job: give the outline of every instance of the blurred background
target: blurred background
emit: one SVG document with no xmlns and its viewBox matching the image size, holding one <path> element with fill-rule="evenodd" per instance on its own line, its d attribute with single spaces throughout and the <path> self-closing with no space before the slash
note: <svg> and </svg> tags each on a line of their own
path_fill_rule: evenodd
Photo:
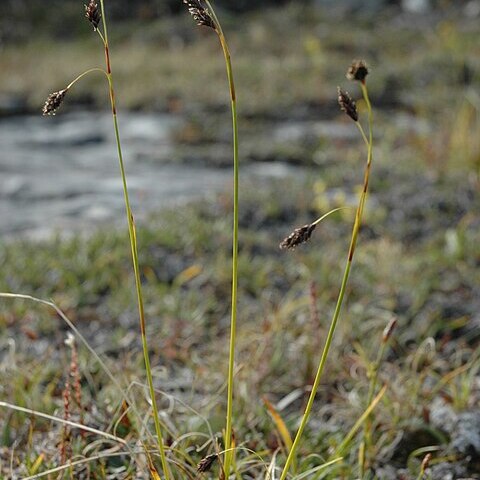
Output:
<svg viewBox="0 0 480 480">
<path fill-rule="evenodd" d="M 273 427 L 260 399 L 265 394 L 277 401 L 294 392 L 283 404 L 281 414 L 293 432 L 338 291 L 353 218 L 350 210 L 331 217 L 316 232 L 312 242 L 291 253 L 279 252 L 278 243 L 295 227 L 308 223 L 336 206 L 355 206 L 362 183 L 366 152 L 353 122 L 338 109 L 337 84 L 356 97 L 362 123 L 367 117 L 358 86 L 344 77 L 352 59 L 365 59 L 370 68 L 368 85 L 374 110 L 375 147 L 369 199 L 349 291 L 334 349 L 305 449 L 326 455 L 363 411 L 367 387 L 368 358 L 374 359 L 384 326 L 394 315 L 399 323 L 381 378 L 390 384 L 384 401 L 378 408 L 378 450 L 374 452 L 378 479 L 418 478 L 405 470 L 413 450 L 439 444 L 447 459 L 438 462 L 432 478 L 474 478 L 480 469 L 479 431 L 464 433 L 479 421 L 480 257 L 480 0 L 312 0 L 308 1 L 214 0 L 231 48 L 239 105 L 241 177 L 240 292 L 238 362 L 238 436 L 249 448 L 275 451 Z M 162 389 L 190 403 L 207 415 L 215 432 L 222 429 L 224 412 L 217 394 L 223 386 L 229 319 L 232 183 L 232 138 L 225 67 L 217 36 L 209 29 L 196 26 L 180 0 L 106 1 L 111 52 L 128 183 L 139 230 L 139 243 L 153 364 Z M 41 117 L 44 100 L 87 69 L 104 65 L 103 45 L 84 16 L 84 0 L 0 0 L 0 290 L 56 299 L 99 354 L 112 356 L 119 376 L 141 377 L 141 353 L 121 188 L 105 79 L 98 72 L 88 75 L 71 88 L 57 116 Z M 1 301 L 0 319 L 0 398 L 52 412 L 62 404 L 59 367 L 66 365 L 65 329 L 55 314 L 28 303 Z M 110 421 L 107 402 L 108 382 L 88 356 L 82 362 L 99 429 Z M 4 447 L 29 439 L 26 423 L 11 414 L 1 435 Z M 185 411 L 172 419 L 180 435 L 196 425 Z M 48 453 L 55 441 L 39 431 L 34 443 Z M 464 430 L 443 423 L 446 411 L 455 421 L 464 419 Z M 44 385 L 58 385 L 46 396 Z"/>
<path fill-rule="evenodd" d="M 231 41 L 240 105 L 244 182 L 253 177 L 299 176 L 309 167 L 331 161 L 341 140 L 348 141 L 355 132 L 341 117 L 336 106 L 336 85 L 345 83 L 344 73 L 352 58 L 366 58 L 372 70 L 371 87 L 375 105 L 389 119 L 384 128 L 394 127 L 396 137 L 408 136 L 408 142 L 402 142 L 403 151 L 414 145 L 437 176 L 446 169 L 453 158 L 478 176 L 479 146 L 471 134 L 477 130 L 479 65 L 477 34 L 480 6 L 478 1 L 379 0 L 309 1 L 218 1 L 218 7 Z M 56 229 L 66 231 L 114 220 L 122 210 L 121 191 L 113 161 L 112 138 L 104 80 L 94 73 L 73 87 L 60 117 L 43 119 L 38 114 L 48 93 L 61 89 L 86 69 L 104 64 L 102 48 L 84 17 L 82 1 L 55 1 L 7 0 L 0 5 L 0 125 L 2 180 L 1 234 L 32 233 L 39 235 Z M 122 130 L 135 204 L 141 213 L 158 209 L 161 205 L 224 189 L 229 177 L 231 132 L 227 120 L 229 109 L 221 53 L 212 33 L 195 27 L 180 0 L 127 2 L 118 0 L 108 5 L 111 27 L 113 61 Z"/>
<path fill-rule="evenodd" d="M 473 175 L 478 175 L 479 146 L 471 134 L 477 130 L 479 65 L 478 38 L 479 1 L 384 0 L 238 1 L 219 0 L 217 4 L 231 44 L 240 102 L 243 179 L 302 175 L 307 168 L 328 164 L 340 142 L 349 142 L 356 131 L 339 115 L 336 103 L 336 84 L 345 84 L 344 74 L 352 58 L 365 58 L 372 69 L 371 91 L 377 110 L 389 120 L 378 124 L 404 138 L 400 146 L 420 149 L 419 163 L 428 163 L 433 175 L 440 175 L 452 161 L 460 163 Z M 85 19 L 82 1 L 53 1 L 48 4 L 33 0 L 4 0 L 0 7 L 0 95 L 1 183 L 2 201 L 0 225 L 1 235 L 61 232 L 87 228 L 119 217 L 123 209 L 120 185 L 117 176 L 104 79 L 94 73 L 83 79 L 69 93 L 65 106 L 57 118 L 41 118 L 39 112 L 48 93 L 61 89 L 86 69 L 103 65 L 103 53 L 99 40 Z M 134 201 L 140 216 L 167 204 L 228 188 L 231 138 L 224 68 L 216 37 L 204 29 L 196 28 L 180 0 L 140 2 L 115 1 L 107 5 L 111 26 L 113 64 L 120 112 L 120 120 Z"/>
</svg>

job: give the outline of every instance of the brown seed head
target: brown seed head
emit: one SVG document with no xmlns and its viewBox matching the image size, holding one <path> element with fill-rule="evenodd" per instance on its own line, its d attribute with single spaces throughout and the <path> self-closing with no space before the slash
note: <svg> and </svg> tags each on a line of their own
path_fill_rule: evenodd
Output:
<svg viewBox="0 0 480 480">
<path fill-rule="evenodd" d="M 424 472 L 428 467 L 430 463 L 432 456 L 431 452 L 430 454 L 429 452 L 424 458 L 422 462 L 421 467 L 422 472 Z"/>
<path fill-rule="evenodd" d="M 47 99 L 42 110 L 44 116 L 47 115 L 55 115 L 58 108 L 61 106 L 68 91 L 68 88 L 50 94 Z"/>
<path fill-rule="evenodd" d="M 352 119 L 356 122 L 358 121 L 358 114 L 355 101 L 351 98 L 347 91 L 343 91 L 340 87 L 337 87 L 338 97 L 338 102 L 342 111 L 343 111 Z"/>
<path fill-rule="evenodd" d="M 101 13 L 95 0 L 90 0 L 89 4 L 85 6 L 85 16 L 92 25 L 93 25 L 94 31 L 98 28 L 101 18 Z"/>
<path fill-rule="evenodd" d="M 215 453 L 207 456 L 202 459 L 197 466 L 197 472 L 199 473 L 203 473 L 209 471 L 214 463 L 217 459 L 219 455 Z"/>
<path fill-rule="evenodd" d="M 215 30 L 217 29 L 216 24 L 208 9 L 203 5 L 201 0 L 182 0 L 188 7 L 190 13 L 196 22 L 200 26 L 204 26 L 209 27 Z"/>
<path fill-rule="evenodd" d="M 361 81 L 359 82 L 364 82 L 367 75 L 368 75 L 369 71 L 365 61 L 361 60 L 355 60 L 351 65 L 348 70 L 346 75 L 347 79 L 352 80 Z"/>
<path fill-rule="evenodd" d="M 397 320 L 394 316 L 389 322 L 385 328 L 383 332 L 382 340 L 384 343 L 388 341 L 392 334 L 395 328 L 397 323 Z"/>
<path fill-rule="evenodd" d="M 308 224 L 294 230 L 291 234 L 282 241 L 279 246 L 280 249 L 286 249 L 293 250 L 299 245 L 303 244 L 309 240 L 316 227 L 316 224 Z"/>
</svg>

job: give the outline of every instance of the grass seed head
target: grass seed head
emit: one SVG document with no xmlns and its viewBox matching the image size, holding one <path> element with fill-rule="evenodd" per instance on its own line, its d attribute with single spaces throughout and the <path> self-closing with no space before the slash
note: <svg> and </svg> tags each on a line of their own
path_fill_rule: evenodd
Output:
<svg viewBox="0 0 480 480">
<path fill-rule="evenodd" d="M 365 82 L 365 79 L 369 72 L 368 68 L 364 60 L 354 60 L 348 70 L 346 75 L 347 79 L 356 81 Z"/>
<path fill-rule="evenodd" d="M 101 13 L 95 0 L 90 0 L 89 4 L 85 6 L 85 16 L 92 25 L 93 25 L 94 31 L 98 28 L 101 18 Z"/>
<path fill-rule="evenodd" d="M 199 473 L 203 473 L 209 471 L 214 463 L 218 458 L 218 454 L 215 453 L 207 456 L 202 459 L 197 466 L 197 472 Z"/>
<path fill-rule="evenodd" d="M 389 322 L 383 331 L 382 340 L 385 344 L 390 338 L 395 328 L 397 323 L 397 320 L 394 316 Z"/>
<path fill-rule="evenodd" d="M 216 24 L 208 9 L 203 5 L 201 0 L 182 0 L 188 7 L 190 13 L 196 22 L 200 26 L 204 26 L 209 27 L 215 30 L 217 29 Z"/>
<path fill-rule="evenodd" d="M 287 237 L 280 243 L 279 247 L 282 249 L 294 250 L 297 246 L 307 242 L 310 238 L 316 227 L 316 224 L 308 224 L 301 227 L 297 228 Z"/>
<path fill-rule="evenodd" d="M 350 118 L 356 122 L 358 121 L 358 114 L 355 101 L 350 97 L 349 93 L 343 90 L 339 87 L 337 87 L 338 95 L 338 102 L 342 111 L 344 111 Z"/>
<path fill-rule="evenodd" d="M 42 110 L 44 116 L 47 115 L 55 115 L 57 110 L 61 106 L 68 91 L 68 88 L 50 94 L 47 99 Z"/>
<path fill-rule="evenodd" d="M 421 469 L 422 473 L 429 467 L 430 462 L 432 458 L 432 454 L 430 453 L 428 453 L 424 458 L 421 465 Z"/>
</svg>

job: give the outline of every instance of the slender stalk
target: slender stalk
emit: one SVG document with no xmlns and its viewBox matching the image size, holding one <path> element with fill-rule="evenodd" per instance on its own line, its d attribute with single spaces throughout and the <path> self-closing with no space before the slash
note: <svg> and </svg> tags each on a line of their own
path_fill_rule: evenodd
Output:
<svg viewBox="0 0 480 480">
<path fill-rule="evenodd" d="M 108 77 L 107 74 L 104 69 L 100 68 L 91 68 L 79 75 L 72 81 L 70 82 L 66 88 L 66 89 L 70 89 L 74 84 L 85 76 L 91 73 L 96 71 L 101 72 Z"/>
<path fill-rule="evenodd" d="M 367 88 L 365 83 L 361 82 L 363 96 L 367 105 L 369 122 L 369 137 L 367 157 L 367 165 L 365 170 L 364 185 L 359 201 L 355 218 L 347 260 L 336 305 L 327 336 L 311 392 L 297 433 L 280 478 L 280 480 L 285 480 L 298 448 L 305 428 L 307 424 L 321 380 L 323 372 L 337 325 L 347 286 L 360 227 L 368 188 L 370 169 L 372 160 L 373 140 L 373 116 Z"/>
<path fill-rule="evenodd" d="M 226 428 L 225 435 L 225 475 L 228 480 L 231 462 L 234 452 L 231 448 L 233 407 L 234 372 L 236 337 L 237 308 L 238 288 L 238 233 L 239 211 L 239 155 L 238 132 L 237 113 L 236 96 L 231 62 L 228 47 L 222 32 L 219 36 L 225 58 L 231 98 L 231 104 L 234 145 L 234 196 L 233 229 L 232 262 L 232 277 L 231 310 L 230 341 L 229 348 L 228 378 Z"/>
<path fill-rule="evenodd" d="M 232 280 L 231 303 L 231 316 L 228 369 L 227 390 L 227 406 L 225 436 L 225 455 L 224 466 L 225 478 L 228 479 L 229 477 L 234 451 L 231 447 L 232 445 L 232 431 L 234 376 L 237 312 L 238 286 L 238 234 L 239 212 L 239 150 L 238 127 L 237 104 L 236 94 L 231 57 L 227 42 L 220 23 L 216 14 L 212 6 L 208 0 L 204 0 L 207 5 L 216 25 L 216 29 L 225 59 L 231 103 L 231 107 L 233 134 L 233 152 L 234 172 L 233 176 L 234 190 L 233 234 L 232 249 Z"/>
<path fill-rule="evenodd" d="M 22 407 L 8 403 L 9 402 L 0 401 L 0 408 L 6 408 L 28 414 L 34 416 L 42 418 L 55 422 L 70 426 L 77 429 L 95 434 L 110 440 L 121 444 L 126 446 L 127 442 L 123 439 L 116 436 L 88 426 L 68 420 L 57 417 L 35 410 Z"/>
<path fill-rule="evenodd" d="M 104 0 L 100 0 L 103 26 L 103 37 L 100 35 L 103 40 L 105 52 L 106 70 L 109 87 L 109 91 L 111 103 L 113 123 L 117 147 L 117 151 L 122 181 L 126 212 L 127 217 L 131 251 L 135 280 L 141 333 L 145 367 L 149 389 L 153 415 L 159 450 L 163 471 L 166 480 L 170 480 L 171 476 L 166 457 L 155 394 L 149 356 L 143 298 L 139 264 L 136 234 L 134 219 L 130 205 L 129 197 L 120 138 L 116 107 L 115 96 L 109 50 L 108 33 L 104 5 Z"/>
</svg>

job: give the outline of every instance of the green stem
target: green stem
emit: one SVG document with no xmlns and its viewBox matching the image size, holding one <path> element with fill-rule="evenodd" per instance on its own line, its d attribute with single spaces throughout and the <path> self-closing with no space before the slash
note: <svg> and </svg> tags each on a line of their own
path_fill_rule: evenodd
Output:
<svg viewBox="0 0 480 480">
<path fill-rule="evenodd" d="M 227 70 L 228 86 L 230 91 L 230 95 L 232 115 L 233 139 L 233 230 L 232 253 L 232 298 L 231 303 L 232 313 L 230 323 L 230 338 L 227 381 L 227 414 L 225 430 L 225 456 L 224 467 L 225 479 L 229 477 L 233 457 L 235 453 L 232 448 L 232 442 L 233 394 L 235 367 L 235 351 L 237 324 L 238 273 L 238 230 L 239 194 L 239 165 L 237 99 L 233 74 L 232 62 L 228 45 L 219 20 L 209 0 L 204 0 L 216 25 L 215 31 L 216 31 L 221 44 Z"/>
<path fill-rule="evenodd" d="M 232 447 L 232 431 L 234 375 L 236 336 L 237 310 L 238 286 L 238 234 L 239 212 L 239 150 L 238 127 L 237 105 L 236 94 L 231 57 L 226 39 L 219 20 L 209 0 L 204 0 L 207 6 L 216 26 L 215 30 L 218 35 L 224 56 L 225 60 L 231 103 L 232 124 L 233 130 L 234 194 L 233 230 L 232 253 L 232 280 L 231 303 L 231 316 L 227 389 L 227 406 L 225 436 L 225 451 L 224 468 L 225 478 L 228 479 L 234 454 Z"/>
<path fill-rule="evenodd" d="M 362 83 L 362 92 L 368 109 L 369 117 L 369 137 L 367 159 L 367 164 L 364 179 L 364 186 L 360 197 L 352 233 L 350 245 L 346 264 L 334 313 L 331 322 L 315 378 L 309 398 L 298 430 L 281 475 L 280 480 L 285 480 L 298 448 L 310 415 L 319 386 L 337 325 L 347 286 L 362 218 L 369 181 L 370 168 L 372 159 L 372 141 L 373 137 L 372 126 L 372 113 L 366 85 Z"/>
<path fill-rule="evenodd" d="M 380 349 L 379 349 L 374 363 L 370 370 L 370 382 L 367 400 L 367 406 L 372 403 L 378 379 L 379 371 L 386 347 L 387 343 L 386 341 L 382 341 Z M 365 472 L 365 464 L 367 456 L 367 451 L 370 444 L 370 433 L 371 425 L 370 415 L 366 417 L 363 432 L 363 438 L 359 455 L 360 465 L 360 479 L 363 479 Z"/>
<path fill-rule="evenodd" d="M 231 105 L 233 132 L 234 154 L 234 192 L 233 233 L 232 258 L 232 281 L 231 304 L 231 318 L 228 371 L 227 406 L 225 440 L 225 477 L 228 479 L 230 471 L 230 466 L 235 452 L 231 449 L 232 431 L 233 403 L 234 377 L 235 351 L 236 339 L 237 308 L 238 288 L 238 234 L 239 212 L 239 153 L 238 130 L 237 111 L 236 96 L 230 55 L 224 35 L 222 32 L 219 36 L 225 58 L 231 98 Z"/>
<path fill-rule="evenodd" d="M 333 209 L 328 212 L 322 216 L 318 218 L 318 219 L 311 223 L 311 225 L 317 225 L 321 222 L 326 218 L 334 213 L 338 212 L 338 211 L 350 209 L 352 207 L 340 207 Z"/>
<path fill-rule="evenodd" d="M 161 427 L 159 418 L 151 369 L 146 332 L 146 326 L 138 254 L 136 234 L 134 219 L 130 205 L 129 197 L 120 138 L 116 108 L 115 96 L 109 51 L 108 36 L 104 5 L 104 0 L 100 0 L 103 25 L 105 54 L 107 74 L 112 111 L 113 122 L 123 189 L 128 226 L 132 258 L 136 287 L 140 324 L 145 367 L 148 384 L 159 451 L 164 475 L 166 480 L 170 480 L 171 476 L 166 457 Z"/>
</svg>

